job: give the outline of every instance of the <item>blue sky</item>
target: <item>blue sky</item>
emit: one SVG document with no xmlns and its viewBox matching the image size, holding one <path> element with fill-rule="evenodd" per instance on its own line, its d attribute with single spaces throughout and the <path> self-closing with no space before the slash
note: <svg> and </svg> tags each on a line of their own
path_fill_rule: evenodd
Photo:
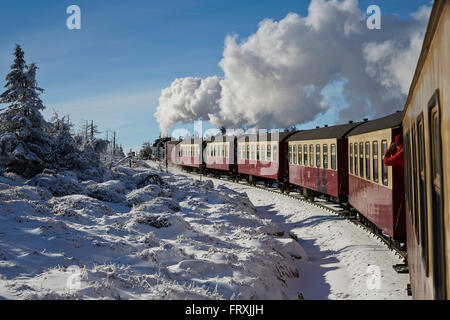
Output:
<svg viewBox="0 0 450 320">
<path fill-rule="evenodd" d="M 157 106 L 160 90 L 169 86 L 175 78 L 188 76 L 203 77 L 223 74 L 218 64 L 222 56 L 225 35 L 236 33 L 243 39 L 256 31 L 258 23 L 265 18 L 280 19 L 290 12 L 306 15 L 310 0 L 273 0 L 197 0 L 163 1 L 141 0 L 88 0 L 84 1 L 46 0 L 0 0 L 0 84 L 4 85 L 4 79 L 12 62 L 12 52 L 16 43 L 20 44 L 25 51 L 27 63 L 35 62 L 39 65 L 38 77 L 39 85 L 47 91 L 42 97 L 47 108 L 44 114 L 48 119 L 53 108 L 64 114 L 69 114 L 77 126 L 83 119 L 96 121 L 103 132 L 115 130 L 124 148 L 138 149 L 144 141 L 153 140 L 159 135 L 158 125 L 153 116 Z M 383 14 L 395 14 L 405 19 L 421 5 L 431 3 L 427 0 L 360 0 L 360 7 L 364 9 L 373 4 L 380 5 Z M 82 29 L 69 31 L 66 27 L 66 8 L 73 3 L 79 5 L 82 11 Z M 338 99 L 342 82 L 326 89 L 331 100 Z M 334 117 L 330 114 L 320 121 L 325 122 Z"/>
</svg>

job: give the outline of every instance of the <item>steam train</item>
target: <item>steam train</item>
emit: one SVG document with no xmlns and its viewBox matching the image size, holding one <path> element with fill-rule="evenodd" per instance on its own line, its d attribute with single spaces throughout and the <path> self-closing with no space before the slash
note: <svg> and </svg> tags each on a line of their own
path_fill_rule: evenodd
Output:
<svg viewBox="0 0 450 320">
<path fill-rule="evenodd" d="M 300 131 L 245 134 L 238 136 L 217 135 L 208 139 L 187 139 L 180 141 L 170 141 L 167 145 L 167 158 L 169 163 L 204 174 L 227 175 L 234 181 L 246 180 L 250 184 L 264 183 L 269 186 L 276 186 L 286 193 L 294 190 L 300 192 L 307 198 L 328 197 L 355 211 L 360 218 L 368 222 L 399 245 L 406 244 L 412 294 L 415 299 L 449 299 L 450 275 L 450 208 L 448 188 L 450 181 L 450 0 L 435 0 L 422 49 L 404 110 L 379 119 L 346 124 Z M 402 135 L 404 143 L 404 165 L 389 167 L 384 164 L 384 154 L 397 135 Z"/>
</svg>

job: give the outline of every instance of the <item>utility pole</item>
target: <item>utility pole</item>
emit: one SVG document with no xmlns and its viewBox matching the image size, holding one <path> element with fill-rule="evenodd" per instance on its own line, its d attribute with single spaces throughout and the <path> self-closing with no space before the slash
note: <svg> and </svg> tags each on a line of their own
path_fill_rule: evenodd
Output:
<svg viewBox="0 0 450 320">
<path fill-rule="evenodd" d="M 88 129 L 89 127 L 88 120 L 86 120 L 85 129 L 85 140 L 86 144 L 88 140 Z"/>
<path fill-rule="evenodd" d="M 94 139 L 94 124 L 92 119 L 91 121 L 91 141 L 95 140 Z"/>
<path fill-rule="evenodd" d="M 112 155 L 114 158 L 116 151 L 116 133 L 114 130 L 113 135 L 113 146 Z"/>
</svg>

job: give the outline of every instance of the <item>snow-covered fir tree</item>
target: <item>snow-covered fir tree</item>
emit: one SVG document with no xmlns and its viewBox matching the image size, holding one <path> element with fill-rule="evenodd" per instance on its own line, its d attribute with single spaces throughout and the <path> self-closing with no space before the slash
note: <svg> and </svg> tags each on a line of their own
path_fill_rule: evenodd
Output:
<svg viewBox="0 0 450 320">
<path fill-rule="evenodd" d="M 0 150 L 5 170 L 19 174 L 26 177 L 31 177 L 40 172 L 45 168 L 46 158 L 51 151 L 51 140 L 47 132 L 48 124 L 43 118 L 40 111 L 46 109 L 41 100 L 40 95 L 44 90 L 38 87 L 36 77 L 37 66 L 34 64 L 27 66 L 24 59 L 24 53 L 21 47 L 17 45 L 14 53 L 15 59 L 10 71 L 6 77 L 6 91 L 0 95 L 0 104 L 6 104 L 7 106 L 0 115 Z"/>
<path fill-rule="evenodd" d="M 5 171 L 12 172 L 27 178 L 31 178 L 47 169 L 51 169 L 58 172 L 71 171 L 77 175 L 81 180 L 90 179 L 100 181 L 106 172 L 106 168 L 100 160 L 99 154 L 106 151 L 107 142 L 94 137 L 96 127 L 91 132 L 92 139 L 87 141 L 81 137 L 73 137 L 71 133 L 71 125 L 68 115 L 60 118 L 56 111 L 50 123 L 44 120 L 40 112 L 46 108 L 39 96 L 44 90 L 39 87 L 36 80 L 37 65 L 33 64 L 27 65 L 24 59 L 24 53 L 21 47 L 17 45 L 14 53 L 15 59 L 10 72 L 6 77 L 6 91 L 0 95 L 0 104 L 7 104 L 0 114 L 0 174 Z"/>
</svg>

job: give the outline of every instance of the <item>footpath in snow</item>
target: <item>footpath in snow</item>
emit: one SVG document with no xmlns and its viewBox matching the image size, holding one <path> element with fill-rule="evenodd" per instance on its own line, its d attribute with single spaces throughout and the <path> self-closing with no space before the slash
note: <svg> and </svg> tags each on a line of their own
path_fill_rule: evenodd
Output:
<svg viewBox="0 0 450 320">
<path fill-rule="evenodd" d="M 13 174 L 0 175 L 0 299 L 296 299 L 304 286 L 311 271 L 302 272 L 300 267 L 307 257 L 300 245 L 283 232 L 285 227 L 278 227 L 270 208 L 260 209 L 265 205 L 256 201 L 258 211 L 244 193 L 235 191 L 225 185 L 160 172 L 143 162 L 137 170 L 121 167 L 114 170 L 105 182 L 79 181 L 75 175 L 67 172 L 63 175 L 49 172 L 27 181 Z M 151 172 L 160 175 L 163 185 L 156 179 L 145 179 Z"/>
<path fill-rule="evenodd" d="M 401 258 L 397 256 L 385 245 L 365 231 L 343 218 L 319 208 L 285 196 L 254 188 L 244 184 L 238 184 L 221 180 L 206 178 L 219 186 L 225 186 L 239 193 L 246 194 L 255 207 L 259 216 L 270 220 L 282 228 L 285 234 L 296 235 L 308 258 L 299 260 L 299 280 L 300 290 L 306 299 L 410 299 L 406 290 L 409 279 L 409 274 L 397 274 L 391 266 L 404 262 Z M 171 171 L 199 179 L 198 175 L 184 173 L 175 167 Z"/>
</svg>

